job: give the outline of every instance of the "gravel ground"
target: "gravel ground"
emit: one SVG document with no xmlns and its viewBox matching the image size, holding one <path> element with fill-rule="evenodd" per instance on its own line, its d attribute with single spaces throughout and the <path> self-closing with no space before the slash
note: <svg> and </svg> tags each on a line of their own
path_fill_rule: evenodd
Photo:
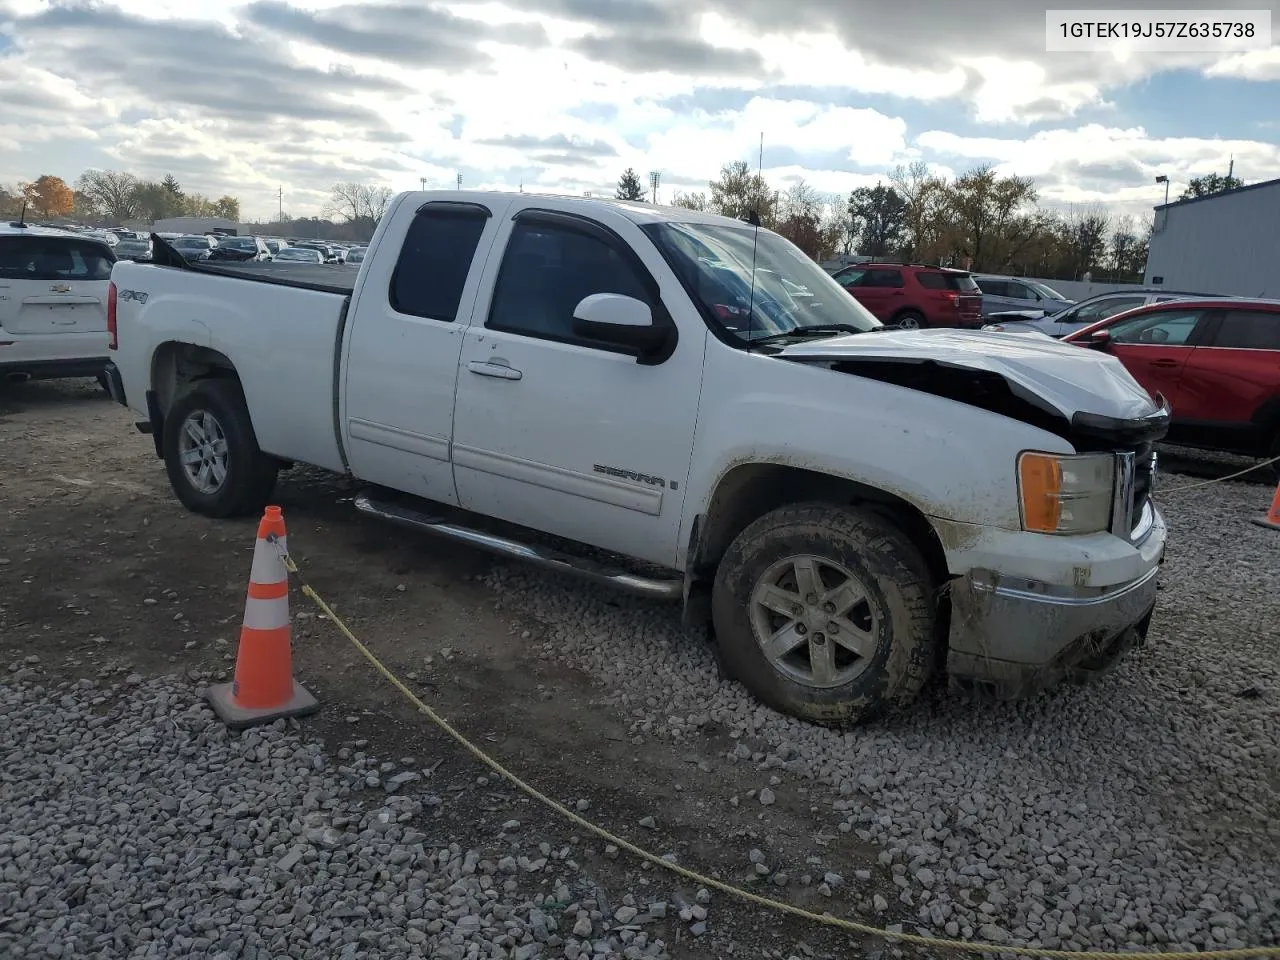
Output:
<svg viewBox="0 0 1280 960">
<path fill-rule="evenodd" d="M 1280 944 L 1280 600 L 1275 595 L 1279 534 L 1249 524 L 1271 498 L 1263 485 L 1226 483 L 1166 497 L 1171 546 L 1150 644 L 1103 681 L 1008 705 L 935 690 L 905 717 L 845 733 L 809 727 L 761 707 L 718 676 L 706 638 L 680 629 L 677 613 L 356 518 L 332 481 L 294 470 L 280 484 L 294 550 L 314 584 L 402 675 L 478 741 L 559 799 L 584 802 L 601 823 L 685 864 L 814 909 L 932 933 L 1076 948 Z M 145 439 L 91 388 L 26 388 L 0 396 L 0 523 L 0 749 L 0 957 L 195 957 L 604 956 L 827 957 L 902 953 L 875 941 L 863 945 L 717 896 L 713 903 L 604 849 L 486 782 L 473 763 L 440 739 L 295 598 L 295 665 L 326 708 L 300 726 L 227 735 L 197 698 L 196 685 L 171 675 L 212 678 L 229 667 L 254 525 L 204 521 L 175 505 Z M 431 775 L 402 754 L 430 757 Z M 1194 479 L 1169 475 L 1165 490 Z"/>
<path fill-rule="evenodd" d="M 757 705 L 740 686 L 720 681 L 708 643 L 692 642 L 668 610 L 598 595 L 517 567 L 501 566 L 488 579 L 508 604 L 555 626 L 546 650 L 579 665 L 611 687 L 636 732 L 696 743 L 707 723 L 728 727 L 738 761 L 821 781 L 838 792 L 823 826 L 874 843 L 892 879 L 891 894 L 854 902 L 908 928 L 966 938 L 1077 949 L 1238 947 L 1280 942 L 1280 603 L 1276 595 L 1278 534 L 1249 524 L 1267 499 L 1251 484 L 1221 484 L 1170 495 L 1163 503 L 1172 534 L 1158 611 L 1148 648 L 1132 656 L 1116 673 L 1088 687 L 1065 687 L 1025 703 L 996 704 L 951 690 L 889 725 L 842 732 L 808 726 Z M 1170 491 L 1193 478 L 1169 476 L 1163 484 Z"/>
<path fill-rule="evenodd" d="M 123 684 L 100 685 L 86 678 L 51 691 L 24 680 L 0 686 L 0 711 L 6 734 L 0 768 L 0 954 L 8 958 L 146 958 L 209 957 L 223 960 L 426 957 L 441 958 L 576 956 L 581 952 L 627 957 L 667 957 L 664 943 L 645 931 L 668 907 L 625 896 L 606 917 L 607 896 L 584 875 L 569 845 L 557 851 L 523 835 L 519 821 L 510 821 L 486 851 L 461 848 L 430 823 L 442 797 L 421 790 L 422 774 L 346 749 L 332 762 L 317 743 L 303 740 L 282 721 L 241 734 L 230 734 L 185 683 L 132 676 Z M 11 675 L 32 674 L 32 664 L 21 663 Z"/>
</svg>

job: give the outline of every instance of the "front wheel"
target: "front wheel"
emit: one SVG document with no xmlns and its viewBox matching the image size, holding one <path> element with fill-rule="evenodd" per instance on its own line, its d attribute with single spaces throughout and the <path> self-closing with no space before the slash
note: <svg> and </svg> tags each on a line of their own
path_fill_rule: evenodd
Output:
<svg viewBox="0 0 1280 960">
<path fill-rule="evenodd" d="M 174 402 L 164 419 L 162 445 L 167 474 L 175 494 L 188 509 L 207 517 L 224 518 L 260 512 L 270 499 L 277 476 L 278 462 L 259 449 L 243 395 L 236 381 L 220 379 L 201 380 Z"/>
<path fill-rule="evenodd" d="M 757 697 L 778 710 L 811 721 L 830 724 L 862 722 L 914 700 L 935 667 L 935 611 L 932 581 L 923 558 L 906 536 L 876 513 L 823 503 L 783 506 L 752 523 L 734 540 L 718 567 L 713 588 L 712 615 L 723 664 Z"/>
</svg>

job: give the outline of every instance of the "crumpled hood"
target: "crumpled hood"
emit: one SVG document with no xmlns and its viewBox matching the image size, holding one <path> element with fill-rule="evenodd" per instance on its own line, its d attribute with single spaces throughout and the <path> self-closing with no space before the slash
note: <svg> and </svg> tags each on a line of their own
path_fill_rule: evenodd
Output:
<svg viewBox="0 0 1280 960">
<path fill-rule="evenodd" d="M 944 329 L 867 332 L 788 346 L 780 353 L 785 359 L 849 362 L 861 359 L 880 361 L 926 362 L 993 373 L 1004 377 L 1014 391 L 1048 405 L 1069 420 L 1080 412 L 1127 420 L 1148 417 L 1160 410 L 1153 399 L 1114 356 L 1049 338 L 1016 333 Z"/>
</svg>

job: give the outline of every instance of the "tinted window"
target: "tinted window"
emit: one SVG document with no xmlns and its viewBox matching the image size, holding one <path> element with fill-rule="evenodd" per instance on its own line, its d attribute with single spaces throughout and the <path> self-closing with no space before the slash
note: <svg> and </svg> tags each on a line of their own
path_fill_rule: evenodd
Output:
<svg viewBox="0 0 1280 960">
<path fill-rule="evenodd" d="M 116 257 L 108 246 L 74 238 L 39 236 L 0 236 L 0 277 L 7 279 L 50 280 L 107 280 Z"/>
<path fill-rule="evenodd" d="M 979 292 L 978 286 L 970 275 L 966 274 L 920 271 L 915 275 L 921 286 L 930 289 L 945 290 L 975 294 Z"/>
<path fill-rule="evenodd" d="M 1258 349 L 1271 350 L 1280 349 L 1280 314 L 1261 311 L 1231 310 L 1225 313 L 1214 339 L 1213 346 L 1246 349 Z"/>
<path fill-rule="evenodd" d="M 982 293 L 989 296 L 1008 296 L 1008 284 L 1004 281 L 982 278 L 977 283 Z"/>
<path fill-rule="evenodd" d="M 896 288 L 904 287 L 901 271 L 896 270 L 880 269 L 869 269 L 854 282 L 850 286 L 861 288 L 865 287 Z"/>
<path fill-rule="evenodd" d="M 495 290 L 487 327 L 553 339 L 582 341 L 573 331 L 573 311 L 583 298 L 594 293 L 616 293 L 651 302 L 644 283 L 630 262 L 613 247 L 597 237 L 562 227 L 533 223 L 517 223 L 507 247 Z"/>
<path fill-rule="evenodd" d="M 1184 310 L 1170 309 L 1151 314 L 1146 314 L 1127 320 L 1120 320 L 1110 328 L 1111 340 L 1116 343 L 1129 344 L 1143 344 L 1176 346 L 1185 345 L 1204 313 L 1200 310 Z"/>
<path fill-rule="evenodd" d="M 400 313 L 448 322 L 455 320 L 467 277 L 487 219 L 481 215 L 449 211 L 428 211 L 419 212 L 409 229 L 391 280 L 389 295 L 391 307 Z"/>
<path fill-rule="evenodd" d="M 1033 300 L 1038 299 L 1036 292 L 1029 287 L 1019 282 L 1006 282 L 1007 291 L 1007 295 L 1014 298 L 1019 299 Z"/>
</svg>

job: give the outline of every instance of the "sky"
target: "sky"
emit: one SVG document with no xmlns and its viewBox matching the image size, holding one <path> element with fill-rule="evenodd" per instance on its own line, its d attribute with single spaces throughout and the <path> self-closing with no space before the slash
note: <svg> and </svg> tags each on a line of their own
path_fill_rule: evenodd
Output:
<svg viewBox="0 0 1280 960">
<path fill-rule="evenodd" d="M 1048 207 L 1099 206 L 1114 214 L 1146 215 L 1165 195 L 1154 176 L 1169 176 L 1174 199 L 1190 177 L 1233 169 L 1246 183 L 1280 177 L 1280 47 L 1235 54 L 1046 53 L 1044 7 L 1013 0 L 528 0 L 509 4 L 472 0 L 0 0 L 0 182 L 8 185 L 49 173 L 73 181 L 86 167 L 126 170 L 150 179 L 172 172 L 188 192 L 239 196 L 246 220 L 322 213 L 332 183 L 353 180 L 399 189 L 452 188 L 460 172 L 465 188 L 611 194 L 623 169 L 660 173 L 659 201 L 679 190 L 703 190 L 726 161 L 757 161 L 763 134 L 763 174 L 780 189 L 802 178 L 819 191 L 838 195 L 881 180 L 894 166 L 920 160 L 948 177 L 980 164 L 1035 179 L 1041 202 Z M 1216 3 L 1217 8 L 1269 8 L 1280 30 L 1279 0 Z M 1125 0 L 1124 7 L 1167 9 L 1170 3 Z"/>
</svg>

